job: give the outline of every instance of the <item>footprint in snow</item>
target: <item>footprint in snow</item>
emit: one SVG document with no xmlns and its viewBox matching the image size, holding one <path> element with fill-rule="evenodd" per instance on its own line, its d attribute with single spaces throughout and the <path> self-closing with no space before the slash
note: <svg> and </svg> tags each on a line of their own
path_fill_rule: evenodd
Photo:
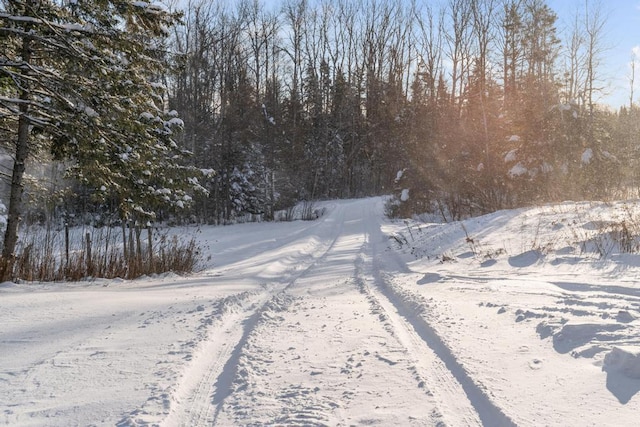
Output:
<svg viewBox="0 0 640 427">
<path fill-rule="evenodd" d="M 530 369 L 534 370 L 538 370 L 541 369 L 543 364 L 542 360 L 535 358 L 529 362 L 529 365 Z"/>
<path fill-rule="evenodd" d="M 443 278 L 440 274 L 436 273 L 426 273 L 423 277 L 423 278 L 417 281 L 418 286 L 419 285 L 423 285 L 437 282 L 443 279 Z"/>
<path fill-rule="evenodd" d="M 530 250 L 518 255 L 510 257 L 508 261 L 511 266 L 517 268 L 521 268 L 528 267 L 534 264 L 540 260 L 542 256 L 540 252 L 535 250 Z"/>
<path fill-rule="evenodd" d="M 484 261 L 480 264 L 481 266 L 482 267 L 490 267 L 496 264 L 498 262 L 494 259 L 489 259 Z"/>
</svg>

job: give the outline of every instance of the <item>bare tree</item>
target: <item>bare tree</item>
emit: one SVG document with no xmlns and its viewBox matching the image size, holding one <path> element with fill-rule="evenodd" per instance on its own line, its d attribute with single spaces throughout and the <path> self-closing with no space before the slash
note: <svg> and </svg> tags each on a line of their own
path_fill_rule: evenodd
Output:
<svg viewBox="0 0 640 427">
<path fill-rule="evenodd" d="M 418 30 L 418 38 L 417 45 L 419 61 L 419 65 L 424 68 L 424 73 L 421 77 L 426 82 L 429 101 L 433 104 L 437 97 L 437 82 L 439 81 L 443 71 L 442 62 L 443 33 L 439 30 L 443 27 L 444 13 L 442 8 L 436 17 L 436 13 L 431 5 L 428 5 L 421 10 L 416 10 L 416 22 Z"/>
<path fill-rule="evenodd" d="M 303 52 L 303 42 L 306 29 L 305 21 L 308 7 L 307 0 L 287 0 L 283 6 L 283 10 L 285 21 L 289 28 L 288 39 L 288 45 L 282 48 L 288 57 L 292 68 L 291 83 L 291 96 L 292 102 L 299 102 L 301 95 L 301 86 L 303 67 L 303 62 L 302 58 Z M 297 119 L 297 112 L 294 112 L 294 126 Z"/>
<path fill-rule="evenodd" d="M 570 102 L 579 101 L 584 105 L 584 77 L 584 67 L 582 66 L 584 62 L 584 49 L 585 41 L 584 26 L 580 21 L 579 17 L 576 15 L 574 19 L 569 40 L 566 47 L 568 64 L 565 65 L 565 93 L 566 101 Z"/>
<path fill-rule="evenodd" d="M 518 71 L 523 58 L 523 0 L 503 0 L 499 36 L 501 46 L 503 81 L 504 102 L 505 106 L 511 108 L 516 100 Z"/>
<path fill-rule="evenodd" d="M 490 159 L 488 119 L 487 104 L 488 91 L 487 86 L 487 80 L 490 44 L 493 40 L 494 36 L 493 31 L 493 18 L 496 7 L 496 0 L 474 0 L 471 4 L 474 26 L 473 24 L 474 33 L 477 45 L 477 53 L 474 73 L 478 81 L 478 91 L 477 95 L 480 106 L 482 118 L 482 127 L 484 135 L 485 153 L 485 168 L 489 169 L 491 164 Z"/>
<path fill-rule="evenodd" d="M 475 0 L 471 2 L 471 7 L 473 19 L 473 30 L 477 46 L 476 67 L 476 73 L 480 81 L 480 96 L 483 103 L 486 96 L 486 84 L 488 69 L 490 43 L 494 41 L 493 27 L 494 29 L 494 15 L 496 8 L 496 0 Z"/>
<path fill-rule="evenodd" d="M 464 91 L 462 80 L 468 71 L 471 54 L 470 53 L 470 48 L 472 29 L 472 14 L 471 3 L 466 0 L 449 0 L 447 7 L 448 17 L 450 21 L 450 30 L 443 29 L 448 47 L 449 60 L 451 61 L 451 102 L 461 108 L 463 101 L 462 95 Z"/>
<path fill-rule="evenodd" d="M 598 68 L 601 64 L 602 58 L 608 48 L 603 44 L 605 27 L 607 20 L 606 14 L 603 11 L 602 3 L 598 0 L 585 0 L 585 5 L 584 26 L 586 39 L 585 78 L 584 88 L 585 87 L 587 105 L 590 116 L 592 116 L 594 111 L 594 95 L 604 88 L 596 86 L 599 80 Z"/>
<path fill-rule="evenodd" d="M 636 66 L 638 59 L 638 49 L 632 49 L 630 65 L 629 86 L 630 84 L 629 105 L 629 111 L 633 110 L 634 102 L 635 77 Z"/>
</svg>

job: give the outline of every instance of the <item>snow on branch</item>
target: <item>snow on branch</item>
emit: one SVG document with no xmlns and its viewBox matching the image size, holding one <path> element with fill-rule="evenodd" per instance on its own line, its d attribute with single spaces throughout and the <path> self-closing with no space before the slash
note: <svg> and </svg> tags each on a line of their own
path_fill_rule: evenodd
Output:
<svg viewBox="0 0 640 427">
<path fill-rule="evenodd" d="M 0 20 L 5 20 L 10 22 L 29 23 L 37 25 L 45 25 L 49 27 L 71 32 L 71 31 L 87 33 L 91 34 L 95 32 L 94 27 L 90 24 L 83 25 L 72 23 L 66 23 L 58 24 L 41 18 L 26 16 L 18 16 L 5 13 L 0 13 Z M 14 30 L 11 28 L 2 28 L 1 31 L 9 31 Z"/>
</svg>

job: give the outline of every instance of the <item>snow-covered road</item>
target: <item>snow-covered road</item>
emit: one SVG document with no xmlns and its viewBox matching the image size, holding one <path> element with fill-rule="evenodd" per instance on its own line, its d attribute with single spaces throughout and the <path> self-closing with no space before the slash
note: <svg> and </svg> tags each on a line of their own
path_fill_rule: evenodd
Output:
<svg viewBox="0 0 640 427">
<path fill-rule="evenodd" d="M 582 258 L 568 258 L 566 246 L 549 262 L 541 263 L 525 244 L 508 254 L 489 246 L 524 230 L 522 211 L 509 211 L 466 223 L 460 236 L 460 225 L 442 224 L 391 223 L 383 218 L 383 198 L 328 202 L 325 215 L 313 222 L 254 224 L 205 228 L 200 237 L 203 250 L 212 257 L 208 269 L 187 279 L 171 275 L 130 281 L 99 281 L 75 284 L 1 284 L 0 296 L 0 423 L 21 426 L 115 425 L 119 426 L 354 425 L 448 426 L 573 425 L 634 425 L 639 408 L 640 378 L 603 369 L 603 359 L 614 346 L 633 350 L 639 342 L 636 316 L 640 313 L 640 287 L 636 286 L 637 269 L 627 262 L 624 273 L 615 274 L 601 266 L 597 277 L 592 266 L 577 267 Z M 469 253 L 469 233 L 487 246 Z M 538 222 L 538 240 L 544 238 Z"/>
<path fill-rule="evenodd" d="M 234 382 L 215 390 L 216 420 L 221 425 L 259 425 L 263 424 L 306 425 L 437 425 L 440 421 L 450 425 L 479 425 L 479 411 L 497 426 L 505 418 L 478 389 L 474 389 L 473 402 L 467 397 L 462 383 L 433 349 L 412 315 L 406 315 L 406 306 L 395 307 L 393 298 L 386 297 L 387 290 L 379 268 L 384 262 L 387 239 L 380 230 L 381 199 L 355 201 L 336 206 L 326 218 L 295 244 L 309 249 L 292 256 L 291 268 L 278 274 L 288 279 L 276 284 L 266 282 L 272 296 L 259 310 L 258 316 L 244 323 L 240 350 L 228 367 L 234 370 Z M 402 268 L 401 262 L 395 262 L 393 268 Z"/>
</svg>

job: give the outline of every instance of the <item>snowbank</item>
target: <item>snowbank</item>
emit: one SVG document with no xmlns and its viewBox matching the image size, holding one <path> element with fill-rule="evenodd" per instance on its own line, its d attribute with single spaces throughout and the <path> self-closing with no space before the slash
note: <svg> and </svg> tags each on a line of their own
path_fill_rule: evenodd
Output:
<svg viewBox="0 0 640 427">
<path fill-rule="evenodd" d="M 620 373 L 630 378 L 640 379 L 640 347 L 631 347 L 615 346 L 606 355 L 604 359 L 603 370 L 609 372 L 615 372 Z"/>
</svg>

